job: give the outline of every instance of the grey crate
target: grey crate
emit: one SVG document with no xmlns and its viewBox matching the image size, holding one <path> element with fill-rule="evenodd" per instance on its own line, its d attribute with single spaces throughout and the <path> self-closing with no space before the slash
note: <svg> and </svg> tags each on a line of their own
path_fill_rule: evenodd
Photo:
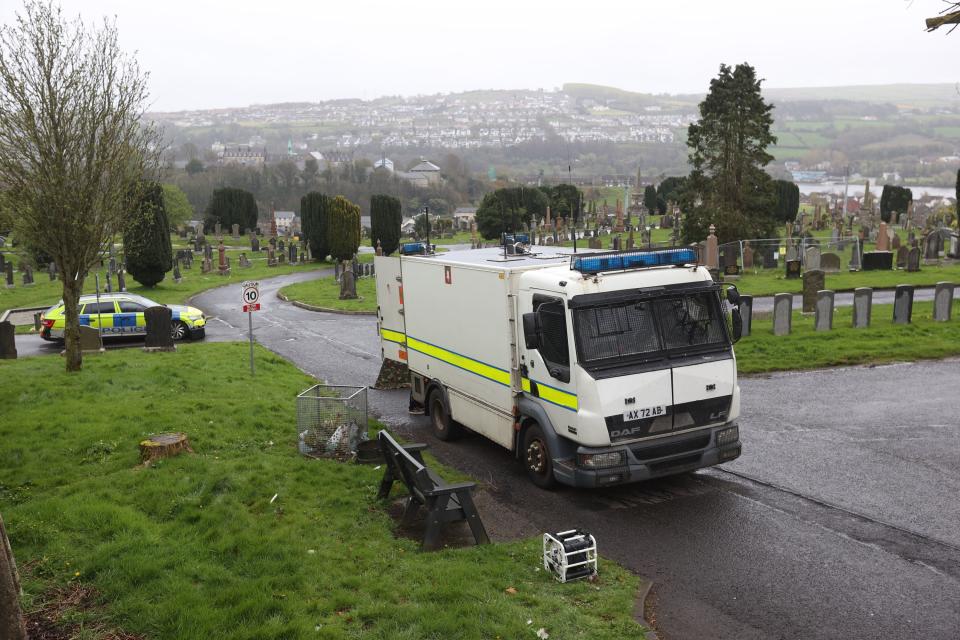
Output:
<svg viewBox="0 0 960 640">
<path fill-rule="evenodd" d="M 316 384 L 297 396 L 297 418 L 298 448 L 302 454 L 313 457 L 330 457 L 343 460 L 354 457 L 359 442 L 367 438 L 367 398 L 366 387 L 338 385 Z"/>
</svg>

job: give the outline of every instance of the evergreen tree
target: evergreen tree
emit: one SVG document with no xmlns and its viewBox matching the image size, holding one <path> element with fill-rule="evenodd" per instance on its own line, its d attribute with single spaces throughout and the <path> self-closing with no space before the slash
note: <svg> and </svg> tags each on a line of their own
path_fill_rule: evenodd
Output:
<svg viewBox="0 0 960 640">
<path fill-rule="evenodd" d="M 501 233 L 519 232 L 524 224 L 531 224 L 544 218 L 549 201 L 542 189 L 518 187 L 515 188 L 502 188 L 485 195 L 477 210 L 475 219 L 479 233 L 487 240 L 500 239 Z"/>
<path fill-rule="evenodd" d="M 255 229 L 257 225 L 258 213 L 258 208 L 252 193 L 239 188 L 225 187 L 213 191 L 205 212 L 204 229 L 211 233 L 219 222 L 223 230 L 229 230 L 233 224 L 238 224 L 242 232 Z"/>
<path fill-rule="evenodd" d="M 774 217 L 778 222 L 791 222 L 795 220 L 799 211 L 800 197 L 799 188 L 794 182 L 786 180 L 774 180 L 777 199 Z"/>
<path fill-rule="evenodd" d="M 342 196 L 338 196 L 329 201 L 328 214 L 328 243 L 330 256 L 339 261 L 350 260 L 356 253 L 360 244 L 360 208 Z"/>
<path fill-rule="evenodd" d="M 773 106 L 765 102 L 761 94 L 761 82 L 752 66 L 744 63 L 733 68 L 722 63 L 718 77 L 711 80 L 709 93 L 699 106 L 701 118 L 688 129 L 689 160 L 693 169 L 689 177 L 689 187 L 695 202 L 684 218 L 683 235 L 685 242 L 696 242 L 706 238 L 709 226 L 714 223 L 721 243 L 740 239 L 769 237 L 775 232 L 776 224 L 772 214 L 776 201 L 772 181 L 763 168 L 774 159 L 766 150 L 769 145 L 777 143 L 771 132 Z"/>
<path fill-rule="evenodd" d="M 384 255 L 389 255 L 398 249 L 401 235 L 401 226 L 402 220 L 401 203 L 399 199 L 388 195 L 373 195 L 371 199 L 370 212 L 371 230 L 370 237 L 374 248 L 379 240 Z"/>
<path fill-rule="evenodd" d="M 172 249 L 169 225 L 165 208 L 162 186 L 158 183 L 147 183 L 143 189 L 139 204 L 127 217 L 123 234 L 124 250 L 127 270 L 136 281 L 147 287 L 153 287 L 164 279 L 166 273 L 172 269 Z"/>
<path fill-rule="evenodd" d="M 653 214 L 657 209 L 657 189 L 652 185 L 647 185 L 644 190 L 644 194 L 643 203 L 649 214 Z"/>
<path fill-rule="evenodd" d="M 310 192 L 301 198 L 300 207 L 302 235 L 309 244 L 313 261 L 323 261 L 330 252 L 328 240 L 328 210 L 330 202 L 330 198 L 324 194 L 317 192 Z"/>
<path fill-rule="evenodd" d="M 906 213 L 912 198 L 912 190 L 908 188 L 892 185 L 884 185 L 881 195 L 880 204 L 880 214 L 883 221 L 889 223 L 893 217 L 893 214 L 902 215 Z"/>
<path fill-rule="evenodd" d="M 685 188 L 687 180 L 685 176 L 673 176 L 663 179 L 657 186 L 657 195 L 666 202 L 671 202 L 678 203 L 681 199 L 681 193 Z"/>
<path fill-rule="evenodd" d="M 955 200 L 956 198 L 955 206 L 958 219 L 958 226 L 960 226 L 960 169 L 958 169 L 955 187 Z"/>
</svg>

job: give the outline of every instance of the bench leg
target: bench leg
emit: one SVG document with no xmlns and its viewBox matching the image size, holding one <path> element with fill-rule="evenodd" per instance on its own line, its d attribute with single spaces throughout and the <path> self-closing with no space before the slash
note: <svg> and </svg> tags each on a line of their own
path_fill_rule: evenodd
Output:
<svg viewBox="0 0 960 640">
<path fill-rule="evenodd" d="M 392 488 L 395 479 L 390 465 L 386 464 L 385 472 L 380 484 L 379 490 L 377 496 L 378 499 L 384 499 L 388 497 Z"/>
<path fill-rule="evenodd" d="M 442 495 L 430 498 L 428 502 L 428 512 L 426 520 L 426 527 L 423 544 L 423 550 L 427 551 L 436 550 L 439 546 L 440 536 L 444 522 L 441 516 L 446 512 L 447 503 L 450 497 L 449 495 Z"/>
<path fill-rule="evenodd" d="M 484 526 L 472 500 L 471 490 L 465 490 L 457 493 L 462 510 L 474 536 L 476 544 L 488 544 L 490 541 Z"/>
</svg>

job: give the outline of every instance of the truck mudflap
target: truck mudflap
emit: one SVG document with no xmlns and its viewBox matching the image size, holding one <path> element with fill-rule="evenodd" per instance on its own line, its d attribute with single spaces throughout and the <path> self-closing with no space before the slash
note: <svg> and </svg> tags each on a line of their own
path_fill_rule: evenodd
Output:
<svg viewBox="0 0 960 640">
<path fill-rule="evenodd" d="M 590 447 L 578 447 L 574 456 L 554 460 L 554 471 L 557 481 L 576 487 L 596 487 L 618 485 L 682 473 L 731 461 L 740 456 L 742 447 L 736 422 L 646 442 L 641 441 L 619 446 L 594 448 Z M 619 456 L 619 462 L 614 462 L 612 466 L 592 467 L 591 460 L 603 460 L 606 465 Z"/>
</svg>

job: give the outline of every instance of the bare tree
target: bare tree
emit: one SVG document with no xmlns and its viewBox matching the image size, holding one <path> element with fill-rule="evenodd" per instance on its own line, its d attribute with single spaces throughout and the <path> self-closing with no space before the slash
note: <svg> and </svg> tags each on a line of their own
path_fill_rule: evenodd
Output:
<svg viewBox="0 0 960 640">
<path fill-rule="evenodd" d="M 2 516 L 0 514 L 0 638 L 12 640 L 26 640 L 27 636 L 19 602 L 21 591 L 16 566 L 6 533 Z"/>
<path fill-rule="evenodd" d="M 16 231 L 23 243 L 51 255 L 62 277 L 65 312 L 66 370 L 79 371 L 82 363 L 79 339 L 78 302 L 87 272 L 99 263 L 103 251 L 119 230 L 124 214 L 138 198 L 142 180 L 158 166 L 159 132 L 141 118 L 147 102 L 147 74 L 141 71 L 134 58 L 120 51 L 115 22 L 105 19 L 99 28 L 86 26 L 79 17 L 69 22 L 52 0 L 26 0 L 22 11 L 11 24 L 0 27 L 0 186 L 0 204 L 12 214 Z"/>
<path fill-rule="evenodd" d="M 960 25 L 960 2 L 954 2 L 949 0 L 945 0 L 946 7 L 941 11 L 939 16 L 926 19 L 926 25 L 927 31 L 933 31 L 942 26 L 949 25 L 954 25 L 949 29 L 948 34 L 950 33 Z"/>
</svg>

